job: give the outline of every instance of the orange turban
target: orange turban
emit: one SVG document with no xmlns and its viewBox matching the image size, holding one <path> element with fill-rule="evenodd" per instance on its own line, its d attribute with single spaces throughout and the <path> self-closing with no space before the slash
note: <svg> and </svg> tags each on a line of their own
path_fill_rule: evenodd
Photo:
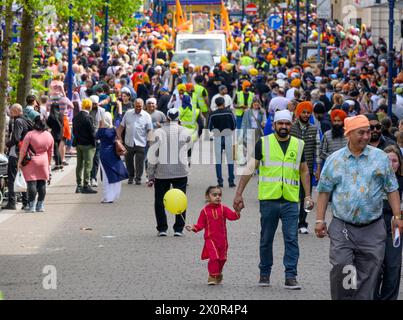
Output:
<svg viewBox="0 0 403 320">
<path fill-rule="evenodd" d="M 189 94 L 194 88 L 194 87 L 192 83 L 187 83 L 186 86 L 186 90 Z"/>
<path fill-rule="evenodd" d="M 339 109 L 336 109 L 332 110 L 330 115 L 332 123 L 336 117 L 339 117 L 341 121 L 345 121 L 344 120 L 347 116 L 346 112 L 342 111 L 344 110 Z"/>
<path fill-rule="evenodd" d="M 367 117 L 363 115 L 359 115 L 357 116 L 344 118 L 344 130 L 345 130 L 344 134 L 345 136 L 352 131 L 353 131 L 360 128 L 366 127 L 370 127 L 369 121 Z"/>
<path fill-rule="evenodd" d="M 242 84 L 242 89 L 245 90 L 246 88 L 251 86 L 251 83 L 248 81 L 244 81 Z"/>
<path fill-rule="evenodd" d="M 306 110 L 311 113 L 313 112 L 313 106 L 311 102 L 309 101 L 302 101 L 304 102 L 300 102 L 297 106 L 295 112 L 296 117 L 299 118 L 300 114 L 305 110 Z"/>
<path fill-rule="evenodd" d="M 291 82 L 291 87 L 295 87 L 297 88 L 301 86 L 301 80 L 296 78 L 297 79 L 293 79 Z"/>
</svg>

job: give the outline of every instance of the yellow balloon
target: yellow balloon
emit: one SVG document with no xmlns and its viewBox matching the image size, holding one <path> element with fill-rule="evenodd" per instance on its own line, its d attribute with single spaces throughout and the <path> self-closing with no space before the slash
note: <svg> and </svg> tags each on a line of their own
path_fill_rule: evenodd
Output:
<svg viewBox="0 0 403 320">
<path fill-rule="evenodd" d="M 184 192 L 179 189 L 174 188 L 165 193 L 163 200 L 164 206 L 167 211 L 172 214 L 176 215 L 181 214 L 186 210 L 187 206 L 187 198 Z"/>
<path fill-rule="evenodd" d="M 271 65 L 273 66 L 277 66 L 278 65 L 278 61 L 274 59 L 272 60 L 271 61 Z"/>
</svg>

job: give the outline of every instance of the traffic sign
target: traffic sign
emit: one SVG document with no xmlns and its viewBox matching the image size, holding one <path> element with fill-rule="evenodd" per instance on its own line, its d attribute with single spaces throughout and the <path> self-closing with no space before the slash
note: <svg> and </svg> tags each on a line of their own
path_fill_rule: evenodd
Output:
<svg viewBox="0 0 403 320">
<path fill-rule="evenodd" d="M 257 8 L 256 4 L 252 3 L 251 3 L 247 4 L 247 5 L 245 9 L 245 13 L 248 15 L 252 16 L 257 14 Z"/>
<path fill-rule="evenodd" d="M 276 30 L 280 29 L 280 26 L 281 28 L 283 22 L 281 17 L 277 15 L 271 15 L 267 21 L 268 25 L 271 29 Z"/>
</svg>

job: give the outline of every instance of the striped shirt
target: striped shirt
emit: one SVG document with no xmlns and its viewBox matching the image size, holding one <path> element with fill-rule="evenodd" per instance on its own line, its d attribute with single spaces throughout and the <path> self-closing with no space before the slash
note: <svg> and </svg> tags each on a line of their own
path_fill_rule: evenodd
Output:
<svg viewBox="0 0 403 320">
<path fill-rule="evenodd" d="M 331 154 L 347 145 L 347 139 L 344 135 L 340 137 L 334 138 L 332 136 L 332 130 L 327 130 L 329 131 L 326 131 L 323 137 L 320 148 L 320 157 L 322 160 L 326 160 Z"/>
</svg>

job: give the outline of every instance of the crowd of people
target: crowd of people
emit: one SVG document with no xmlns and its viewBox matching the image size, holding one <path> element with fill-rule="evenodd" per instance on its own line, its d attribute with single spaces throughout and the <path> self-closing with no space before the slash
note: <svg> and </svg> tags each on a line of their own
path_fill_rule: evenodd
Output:
<svg viewBox="0 0 403 320">
<path fill-rule="evenodd" d="M 210 203 L 204 210 L 197 224 L 187 226 L 187 230 L 200 231 L 217 207 L 228 219 L 237 220 L 244 205 L 242 193 L 251 176 L 257 174 L 259 178 L 259 195 L 261 215 L 260 285 L 269 285 L 273 258 L 272 246 L 278 220 L 282 219 L 285 242 L 285 288 L 301 289 L 296 277 L 299 252 L 297 235 L 310 233 L 306 219 L 312 203 L 312 187 L 318 185 L 319 196 L 315 231 L 319 238 L 326 234 L 324 209 L 331 200 L 335 218 L 331 232 L 332 292 L 332 298 L 347 298 L 342 288 L 337 287 L 341 272 L 339 266 L 351 263 L 351 251 L 362 253 L 363 276 L 359 272 L 360 288 L 352 298 L 396 299 L 399 291 L 402 246 L 394 248 L 384 236 L 382 214 L 388 226 L 393 216 L 400 219 L 400 209 L 396 204 L 396 192 L 401 195 L 401 161 L 403 146 L 403 73 L 401 52 L 395 52 L 393 59 L 393 112 L 388 109 L 387 92 L 388 65 L 386 44 L 382 39 L 374 40 L 369 27 L 344 27 L 335 22 L 326 22 L 318 35 L 316 22 L 312 22 L 306 32 L 310 42 L 317 43 L 318 39 L 328 47 L 319 62 L 310 60 L 296 62 L 294 13 L 289 11 L 286 31 L 275 33 L 259 20 L 231 23 L 231 35 L 234 40 L 227 53 L 215 67 L 195 65 L 191 60 L 185 60 L 181 66 L 172 61 L 174 30 L 166 24 L 158 25 L 150 21 L 124 36 L 115 35 L 111 38 L 109 59 L 106 65 L 101 56 L 100 29 L 92 36 L 88 24 L 76 29 L 74 40 L 73 77 L 74 92 L 70 100 L 66 94 L 68 64 L 66 35 L 53 26 L 42 36 L 46 44 L 38 48 L 42 65 L 51 73 L 47 92 L 28 95 L 25 107 L 15 103 L 8 109 L 9 123 L 7 145 L 8 161 L 8 202 L 2 209 L 16 210 L 17 200 L 13 185 L 17 172 L 21 168 L 28 185 L 28 194 L 22 193 L 23 208 L 28 212 L 44 212 L 46 185 L 52 174 L 62 170 L 68 163 L 66 155 L 75 152 L 77 159 L 75 193 L 97 194 L 98 176 L 103 176 L 103 203 L 111 203 L 119 199 L 122 181 L 141 186 L 145 172 L 147 186 L 155 188 L 155 212 L 159 236 L 166 236 L 168 227 L 162 197 L 171 186 L 186 191 L 188 175 L 191 169 L 192 146 L 203 136 L 203 129 L 210 131 L 205 137 L 214 141 L 217 187 L 211 187 L 205 194 Z M 228 187 L 237 187 L 234 167 L 236 163 L 248 170 L 240 179 L 234 202 L 235 211 L 221 205 L 217 198 L 224 186 L 222 167 L 224 150 L 228 167 Z M 152 159 L 155 151 L 170 153 L 175 146 L 170 143 L 170 136 L 178 138 L 177 146 L 186 146 L 186 160 L 180 163 L 161 163 Z M 211 257 L 209 284 L 222 282 L 222 271 L 226 256 L 226 246 L 217 257 Z M 366 248 L 375 240 L 367 229 L 379 224 L 378 247 Z M 183 236 L 184 221 L 178 217 L 174 226 L 175 236 Z M 335 244 L 349 242 L 349 237 L 358 240 L 341 252 Z M 116 140 L 120 141 L 126 152 L 124 156 L 116 155 Z M 395 195 L 382 208 L 383 192 Z M 29 150 L 33 159 L 23 166 L 22 160 Z M 249 144 L 254 146 L 254 154 L 247 153 Z M 382 267 L 384 287 L 378 275 Z M 360 211 L 361 206 L 372 208 Z"/>
</svg>

